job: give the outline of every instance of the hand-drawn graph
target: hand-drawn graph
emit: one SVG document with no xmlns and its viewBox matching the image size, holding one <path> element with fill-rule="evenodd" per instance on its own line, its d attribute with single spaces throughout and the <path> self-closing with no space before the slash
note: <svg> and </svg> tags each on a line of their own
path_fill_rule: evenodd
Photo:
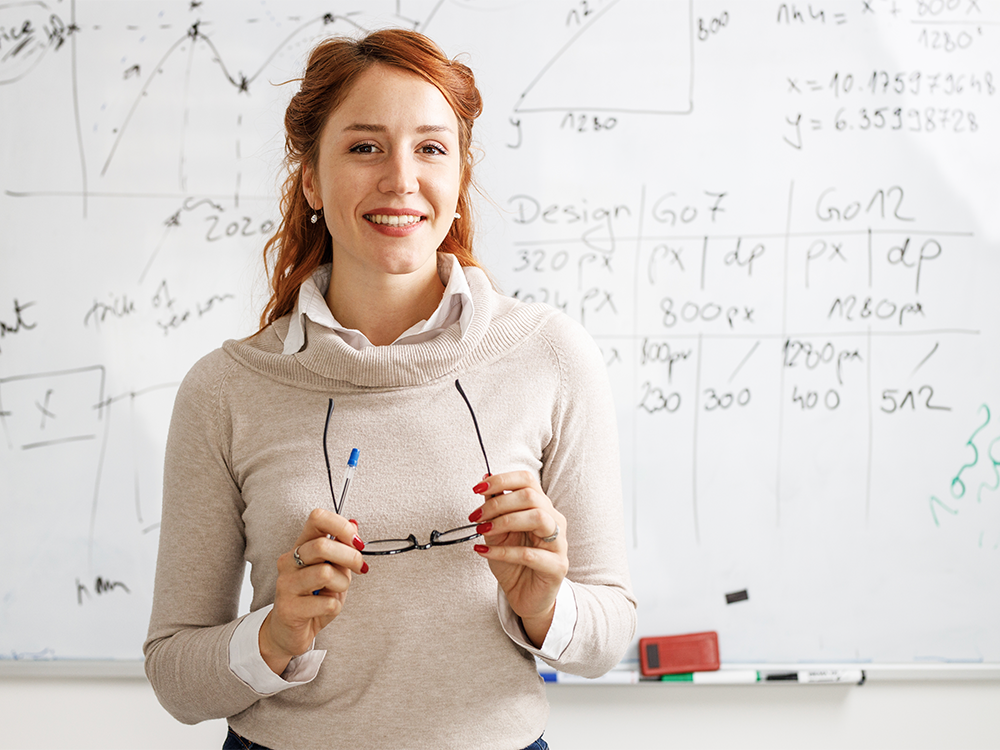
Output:
<svg viewBox="0 0 1000 750">
<path fill-rule="evenodd" d="M 514 113 L 549 112 L 659 114 L 689 113 L 693 105 L 693 47 L 691 3 L 646 3 L 641 6 L 621 0 L 614 0 L 601 6 L 584 2 L 583 7 L 567 17 L 567 27 L 579 27 L 567 43 L 554 54 L 524 90 L 513 108 Z M 624 49 L 641 49 L 650 53 L 640 65 Z M 642 23 L 636 23 L 637 10 L 641 13 Z"/>
<path fill-rule="evenodd" d="M 281 110 L 291 88 L 276 85 L 294 79 L 301 71 L 303 53 L 318 39 L 333 34 L 352 34 L 381 25 L 417 25 L 398 11 L 399 3 L 368 4 L 362 11 L 333 12 L 325 2 L 302 3 L 293 10 L 264 2 L 250 14 L 238 3 L 171 2 L 155 10 L 144 4 L 105 0 L 51 8 L 43 2 L 0 6 L 0 28 L 5 29 L 0 48 L 0 82 L 10 84 L 11 108 L 30 111 L 76 129 L 63 131 L 57 148 L 76 152 L 69 174 L 34 180 L 29 165 L 40 156 L 32 149 L 11 156 L 16 180 L 5 179 L 7 193 L 22 196 L 76 192 L 86 201 L 89 195 L 199 195 L 232 200 L 237 206 L 244 193 L 256 198 L 272 193 L 278 152 Z M 40 64 L 47 56 L 44 76 L 55 70 L 72 95 L 40 103 L 16 85 L 45 66 Z"/>
</svg>

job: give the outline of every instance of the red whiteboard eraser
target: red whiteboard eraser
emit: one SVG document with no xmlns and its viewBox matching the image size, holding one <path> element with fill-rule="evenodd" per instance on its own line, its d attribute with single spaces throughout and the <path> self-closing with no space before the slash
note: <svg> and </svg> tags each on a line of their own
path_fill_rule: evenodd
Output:
<svg viewBox="0 0 1000 750">
<path fill-rule="evenodd" d="M 639 642 L 641 673 L 645 676 L 649 676 L 718 670 L 720 666 L 717 631 L 709 631 L 672 636 L 641 638 Z"/>
</svg>

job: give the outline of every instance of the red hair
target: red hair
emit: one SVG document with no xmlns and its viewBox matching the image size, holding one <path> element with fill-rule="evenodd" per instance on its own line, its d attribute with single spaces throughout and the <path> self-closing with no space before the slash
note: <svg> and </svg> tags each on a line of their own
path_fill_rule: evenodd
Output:
<svg viewBox="0 0 1000 750">
<path fill-rule="evenodd" d="M 285 163 L 289 172 L 283 186 L 280 207 L 282 217 L 276 233 L 264 244 L 265 269 L 273 256 L 273 269 L 270 275 L 271 296 L 261 316 L 261 328 L 292 311 L 301 285 L 319 266 L 332 260 L 331 238 L 323 221 L 314 224 L 309 221 L 312 211 L 303 194 L 303 165 L 316 166 L 321 133 L 329 115 L 342 103 L 361 74 L 376 64 L 387 65 L 419 76 L 439 89 L 454 111 L 458 120 L 461 169 L 457 211 L 463 217 L 453 223 L 439 250 L 454 254 L 463 266 L 480 266 L 472 251 L 473 232 L 471 194 L 473 162 L 471 152 L 472 125 L 482 111 L 482 100 L 471 69 L 456 60 L 451 60 L 425 35 L 402 29 L 383 29 L 361 39 L 331 38 L 323 41 L 311 52 L 299 90 L 293 97 L 285 113 Z"/>
</svg>

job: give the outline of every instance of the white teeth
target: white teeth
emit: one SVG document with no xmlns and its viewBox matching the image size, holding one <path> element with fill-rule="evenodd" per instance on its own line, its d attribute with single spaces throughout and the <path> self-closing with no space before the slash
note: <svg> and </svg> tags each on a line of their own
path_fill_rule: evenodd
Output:
<svg viewBox="0 0 1000 750">
<path fill-rule="evenodd" d="M 408 226 L 417 223 L 422 220 L 422 217 L 413 215 L 374 215 L 370 214 L 364 216 L 367 220 L 375 224 L 379 224 L 391 226 Z"/>
</svg>

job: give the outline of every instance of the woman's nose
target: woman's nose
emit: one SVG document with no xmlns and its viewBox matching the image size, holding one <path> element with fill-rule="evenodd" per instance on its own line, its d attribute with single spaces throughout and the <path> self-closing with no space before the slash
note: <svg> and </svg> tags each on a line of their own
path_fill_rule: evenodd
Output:
<svg viewBox="0 0 1000 750">
<path fill-rule="evenodd" d="M 420 186 L 417 176 L 416 166 L 408 153 L 398 153 L 391 156 L 385 163 L 385 170 L 380 181 L 379 187 L 382 192 L 401 194 L 407 194 L 416 192 Z"/>
</svg>

